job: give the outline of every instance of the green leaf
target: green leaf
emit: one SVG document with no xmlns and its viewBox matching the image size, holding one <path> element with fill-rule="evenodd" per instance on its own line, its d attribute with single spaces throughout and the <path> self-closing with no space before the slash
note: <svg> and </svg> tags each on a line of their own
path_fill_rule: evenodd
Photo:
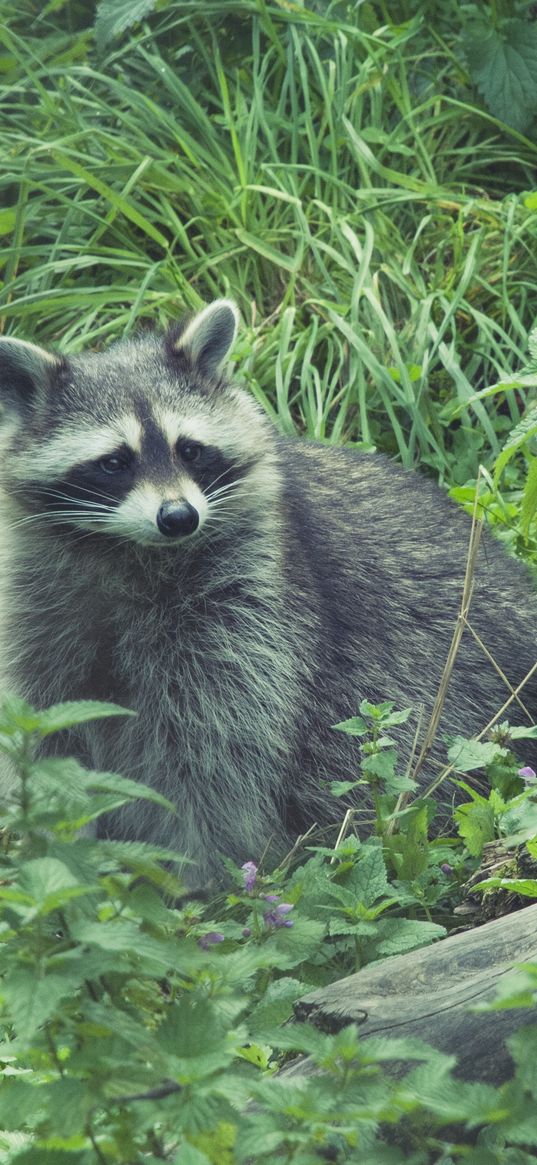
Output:
<svg viewBox="0 0 537 1165">
<path fill-rule="evenodd" d="M 0 709 L 0 723 L 2 732 L 12 735 L 20 730 L 26 732 L 35 731 L 39 726 L 41 714 L 25 701 L 13 695 L 9 695 L 3 699 Z"/>
<path fill-rule="evenodd" d="M 302 259 L 303 246 L 297 242 L 294 255 L 290 256 L 285 254 L 271 245 L 266 239 L 262 239 L 248 231 L 238 227 L 235 232 L 240 242 L 278 267 L 293 273 L 299 270 Z"/>
<path fill-rule="evenodd" d="M 537 408 L 533 405 L 511 432 L 508 439 L 496 460 L 494 470 L 494 483 L 497 484 L 505 467 L 514 455 L 527 444 L 529 440 L 537 434 Z"/>
<path fill-rule="evenodd" d="M 67 997 L 71 998 L 84 980 L 84 969 L 80 960 L 79 965 L 69 966 L 43 976 L 21 965 L 16 972 L 6 977 L 2 985 L 2 993 L 4 1004 L 10 1019 L 14 1026 L 18 1039 L 24 1043 L 31 1041 L 40 1027 L 54 1016 L 61 1001 Z"/>
<path fill-rule="evenodd" d="M 79 918 L 72 920 L 70 929 L 73 937 L 83 944 L 102 949 L 107 953 L 114 952 L 127 954 L 133 967 L 149 975 L 161 975 L 167 970 L 178 965 L 188 975 L 191 965 L 199 966 L 203 960 L 202 952 L 195 948 L 191 950 L 186 947 L 186 943 L 178 944 L 170 939 L 159 940 L 142 931 L 136 923 L 124 918 L 119 917 L 105 922 L 94 922 Z"/>
<path fill-rule="evenodd" d="M 270 938 L 270 949 L 273 953 L 273 965 L 281 969 L 290 969 L 299 965 L 318 951 L 326 930 L 325 924 L 314 920 L 296 917 L 292 928 L 278 928 Z"/>
<path fill-rule="evenodd" d="M 82 1159 L 85 1164 L 88 1159 L 82 1157 L 79 1149 L 72 1152 L 62 1150 L 59 1155 L 57 1147 L 53 1149 L 39 1148 L 34 1146 L 21 1152 L 17 1152 L 16 1157 L 9 1157 L 10 1162 L 13 1161 L 13 1165 L 80 1165 Z"/>
<path fill-rule="evenodd" d="M 132 199 L 120 195 L 111 187 L 99 178 L 96 173 L 85 168 L 69 155 L 53 149 L 52 155 L 60 168 L 64 168 L 73 174 L 83 184 L 96 191 L 117 212 L 136 225 L 143 234 L 151 238 L 167 251 L 168 247 L 168 242 L 165 236 L 139 210 Z"/>
<path fill-rule="evenodd" d="M 455 736 L 448 751 L 448 758 L 450 762 L 458 772 L 468 772 L 484 768 L 498 757 L 503 757 L 507 756 L 507 750 L 495 742 L 482 742 L 465 738 L 461 736 Z"/>
<path fill-rule="evenodd" d="M 414 710 L 410 707 L 394 712 L 387 712 L 382 718 L 382 723 L 384 727 L 388 727 L 397 726 L 407 722 Z"/>
<path fill-rule="evenodd" d="M 415 879 L 427 868 L 428 860 L 428 810 L 426 804 L 407 813 L 403 821 L 401 831 L 385 839 L 385 847 L 388 852 L 399 879 L 411 881 Z"/>
<path fill-rule="evenodd" d="M 528 129 L 537 112 L 537 90 L 534 82 L 537 71 L 537 27 L 534 22 L 515 18 L 505 21 L 496 28 L 484 21 L 472 22 L 468 27 L 462 40 L 470 74 L 490 111 L 498 118 L 523 134 Z"/>
<path fill-rule="evenodd" d="M 235 1044 L 247 1042 L 247 1031 L 239 1029 L 235 1032 L 227 1031 L 224 1010 L 211 1000 L 189 994 L 179 999 L 169 1010 L 156 1034 L 158 1044 L 175 1062 L 180 1061 L 179 1074 L 190 1079 L 202 1079 L 218 1069 L 224 1069 L 231 1061 L 235 1053 Z"/>
<path fill-rule="evenodd" d="M 523 493 L 521 508 L 520 521 L 523 536 L 527 539 L 529 535 L 530 527 L 535 517 L 537 510 L 537 457 L 530 457 L 528 460 L 528 471 Z"/>
<path fill-rule="evenodd" d="M 460 835 L 465 841 L 471 856 L 480 856 L 484 845 L 495 838 L 495 812 L 491 803 L 482 800 L 466 803 L 456 808 L 455 815 Z"/>
<path fill-rule="evenodd" d="M 362 762 L 362 773 L 369 779 L 385 782 L 389 787 L 394 776 L 396 760 L 396 749 L 388 748 L 378 752 L 374 753 L 366 757 Z"/>
<path fill-rule="evenodd" d="M 212 1165 L 211 1159 L 203 1152 L 191 1144 L 184 1141 L 170 1165 Z"/>
<path fill-rule="evenodd" d="M 62 803 L 84 803 L 89 802 L 89 779 L 91 775 L 75 758 L 44 757 L 39 759 L 32 764 L 30 772 L 31 778 L 31 792 L 32 802 L 37 801 L 44 797 L 47 801 L 53 796 L 58 795 Z"/>
<path fill-rule="evenodd" d="M 151 801 L 167 809 L 173 814 L 177 814 L 177 807 L 154 789 L 149 786 L 114 773 L 91 772 L 88 785 L 94 793 L 103 792 L 117 795 L 123 800 L 142 799 Z"/>
<path fill-rule="evenodd" d="M 371 906 L 380 898 L 384 897 L 390 890 L 382 848 L 376 843 L 363 845 L 360 854 L 344 884 L 346 889 L 352 892 L 353 897 L 367 906 Z"/>
<path fill-rule="evenodd" d="M 19 1079 L 3 1078 L 0 1090 L 0 1125 L 5 1129 L 12 1130 L 33 1128 L 42 1116 L 46 1103 L 44 1091 L 35 1085 Z"/>
<path fill-rule="evenodd" d="M 70 1078 L 64 1077 L 45 1087 L 44 1091 L 46 1095 L 48 1118 L 55 1137 L 62 1137 L 66 1138 L 85 1132 L 86 1118 L 88 1113 L 95 1103 L 95 1098 L 85 1082 Z M 63 1154 L 58 1157 L 58 1165 L 62 1162 Z"/>
<path fill-rule="evenodd" d="M 463 1088 L 460 1081 L 449 1077 L 448 1072 L 454 1061 L 446 1056 L 445 1060 L 433 1060 L 413 1070 L 405 1080 L 405 1087 L 409 1088 L 413 1097 L 419 1096 L 421 1103 L 434 1114 L 441 1123 L 466 1121 L 469 1127 L 475 1127 L 482 1123 L 488 1123 L 502 1112 L 500 1095 L 491 1085 L 466 1081 Z"/>
<path fill-rule="evenodd" d="M 528 348 L 530 355 L 531 364 L 533 369 L 537 371 L 537 326 L 534 326 L 531 330 L 528 336 Z M 534 200 L 532 207 L 532 209 L 537 209 L 537 191 L 528 197 Z"/>
<path fill-rule="evenodd" d="M 22 867 L 19 879 L 20 889 L 31 898 L 36 913 L 40 915 L 47 915 L 53 910 L 58 909 L 74 897 L 89 893 L 94 887 L 79 884 L 68 866 L 55 858 L 47 857 L 27 861 Z"/>
<path fill-rule="evenodd" d="M 272 1054 L 272 1047 L 267 1044 L 262 1045 L 258 1043 L 250 1043 L 238 1049 L 237 1053 L 241 1059 L 243 1059 L 257 1067 L 266 1070 L 269 1066 Z"/>
<path fill-rule="evenodd" d="M 110 41 L 120 36 L 134 25 L 144 19 L 155 7 L 155 0 L 101 0 L 97 7 L 97 13 L 94 28 L 97 47 L 100 53 L 106 48 Z"/>
<path fill-rule="evenodd" d="M 529 726 L 530 725 L 521 726 L 515 726 L 509 725 L 509 733 L 511 740 L 528 738 L 533 739 L 537 738 L 537 725 Z"/>
<path fill-rule="evenodd" d="M 37 729 L 40 735 L 44 737 L 52 733 L 68 728 L 95 720 L 118 716 L 137 716 L 136 712 L 111 703 L 87 700 L 89 701 L 81 701 L 63 702 L 38 713 Z"/>
<path fill-rule="evenodd" d="M 366 735 L 369 730 L 369 727 L 366 721 L 360 717 L 353 717 L 349 719 L 332 725 L 333 730 L 341 731 L 352 736 L 361 736 Z"/>
<path fill-rule="evenodd" d="M 335 781 L 330 783 L 330 791 L 333 796 L 337 797 L 341 797 L 352 791 L 360 784 L 364 784 L 364 781 Z"/>
<path fill-rule="evenodd" d="M 445 936 L 446 932 L 444 927 L 430 922 L 400 918 L 391 917 L 381 919 L 376 923 L 373 943 L 376 958 L 399 954 L 425 946 L 436 940 Z"/>
<path fill-rule="evenodd" d="M 11 234 L 15 227 L 17 219 L 16 207 L 8 207 L 0 209 L 0 236 Z"/>
<path fill-rule="evenodd" d="M 365 1054 L 373 1060 L 382 1062 L 410 1060 L 433 1062 L 440 1061 L 443 1067 L 445 1061 L 444 1054 L 417 1037 L 405 1037 L 401 1038 L 389 1036 L 370 1036 L 367 1040 L 364 1050 Z"/>
<path fill-rule="evenodd" d="M 537 1027 L 533 1026 L 529 1028 L 525 1028 L 517 1031 L 506 1039 L 506 1043 L 517 1067 L 521 1085 L 537 1097 Z"/>
<path fill-rule="evenodd" d="M 145 1027 L 141 1015 L 134 1016 L 114 1005 L 90 1002 L 86 1004 L 84 1015 L 84 1022 L 94 1024 L 96 1028 L 101 1029 L 103 1035 L 119 1037 L 139 1052 L 140 1056 L 150 1059 L 155 1053 L 154 1034 Z"/>
<path fill-rule="evenodd" d="M 496 987 L 496 992 L 494 998 L 476 1006 L 476 1011 L 502 1010 L 523 1007 L 532 1007 L 536 1001 L 537 987 L 537 976 L 535 965 L 527 967 L 519 968 L 499 978 Z M 537 1079 L 535 1089 L 537 1093 Z M 533 1062 L 537 1065 L 537 1059 Z"/>
<path fill-rule="evenodd" d="M 505 831 L 506 841 L 510 845 L 517 845 L 529 840 L 530 845 L 532 839 L 537 837 L 537 803 L 531 799 L 534 786 L 530 786 L 528 790 L 529 796 L 523 795 L 511 803 L 511 807 L 502 816 L 502 831 Z"/>
<path fill-rule="evenodd" d="M 276 1044 L 279 1049 L 299 1052 L 309 1056 L 313 1056 L 316 1060 L 322 1060 L 331 1049 L 331 1039 L 327 1034 L 310 1024 L 302 1022 L 297 1023 L 283 1027 L 280 1032 Z M 356 1030 L 354 1025 L 350 1025 L 351 1031 Z"/>
<path fill-rule="evenodd" d="M 247 1021 L 249 1029 L 254 1039 L 259 1040 L 272 1040 L 276 1029 L 290 1018 L 293 1012 L 293 1005 L 296 1000 L 307 992 L 307 986 L 298 979 L 283 977 L 269 985 L 261 1000 L 251 1012 Z"/>
<path fill-rule="evenodd" d="M 537 899 L 537 880 L 533 879 L 513 879 L 498 877 L 490 877 L 472 886 L 472 893 L 483 890 L 500 888 L 513 893 L 529 897 L 533 899 Z"/>
</svg>

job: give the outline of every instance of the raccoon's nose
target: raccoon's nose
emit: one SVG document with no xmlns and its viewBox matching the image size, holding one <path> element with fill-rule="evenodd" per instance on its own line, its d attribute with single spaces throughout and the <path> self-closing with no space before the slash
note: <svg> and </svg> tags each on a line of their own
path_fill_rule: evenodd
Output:
<svg viewBox="0 0 537 1165">
<path fill-rule="evenodd" d="M 172 501 L 164 501 L 158 511 L 156 520 L 159 531 L 167 537 L 180 537 L 193 533 L 199 525 L 199 513 L 188 501 L 184 500 L 180 502 Z"/>
</svg>

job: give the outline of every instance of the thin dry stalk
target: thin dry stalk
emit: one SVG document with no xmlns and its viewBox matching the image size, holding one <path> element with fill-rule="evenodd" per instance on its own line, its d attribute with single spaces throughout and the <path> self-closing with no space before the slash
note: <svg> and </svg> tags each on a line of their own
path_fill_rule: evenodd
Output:
<svg viewBox="0 0 537 1165">
<path fill-rule="evenodd" d="M 471 600 L 477 558 L 483 523 L 482 519 L 477 519 L 479 475 L 478 475 L 469 546 L 460 610 L 456 623 L 451 643 L 423 744 L 412 774 L 415 781 L 430 752 L 436 736 L 444 705 L 448 687 L 466 623 Z"/>
<path fill-rule="evenodd" d="M 464 629 L 469 630 L 487 658 L 508 688 L 510 695 L 500 709 L 475 738 L 479 741 L 501 717 L 513 701 L 517 702 L 532 725 L 534 720 L 520 698 L 519 694 L 537 669 L 537 661 L 518 686 L 514 688 L 470 623 L 468 617 L 475 573 L 476 563 L 483 522 L 477 519 L 479 481 L 482 475 L 480 467 L 477 481 L 468 554 L 461 606 L 451 644 L 423 745 L 412 775 L 414 779 L 422 767 L 432 747 L 442 712 L 447 689 Z M 443 768 L 439 775 L 428 785 L 421 795 L 425 797 L 432 795 L 446 778 L 454 771 L 455 765 L 449 764 Z"/>
<path fill-rule="evenodd" d="M 334 848 L 337 849 L 347 835 L 350 825 L 356 813 L 356 809 L 349 808 L 346 812 L 337 838 L 335 844 Z M 330 865 L 334 865 L 336 861 L 335 856 L 331 858 Z"/>
<path fill-rule="evenodd" d="M 315 821 L 304 834 L 299 835 L 290 851 L 285 856 L 280 863 L 278 869 L 284 869 L 290 862 L 295 853 L 318 827 L 317 823 Z"/>
<path fill-rule="evenodd" d="M 526 674 L 524 678 L 498 711 L 485 726 L 477 736 L 476 739 L 479 740 L 489 731 L 500 718 L 513 701 L 516 699 L 527 683 L 537 670 L 537 661 Z"/>
<path fill-rule="evenodd" d="M 519 689 L 515 690 L 509 680 L 469 621 L 466 619 L 466 626 L 485 655 L 497 673 L 503 681 L 513 697 L 532 725 L 534 725 L 535 721 L 530 712 L 523 702 L 519 697 L 517 693 Z M 523 683 L 527 682 L 527 676 Z"/>
<path fill-rule="evenodd" d="M 473 739 L 480 741 L 487 732 L 492 728 L 523 689 L 529 680 L 537 670 L 537 661 L 525 676 L 516 689 L 512 690 L 512 694 L 499 710 L 484 727 Z M 426 788 L 420 795 L 424 797 L 431 796 L 445 779 L 454 771 L 455 765 L 449 763 L 441 772 Z"/>
</svg>

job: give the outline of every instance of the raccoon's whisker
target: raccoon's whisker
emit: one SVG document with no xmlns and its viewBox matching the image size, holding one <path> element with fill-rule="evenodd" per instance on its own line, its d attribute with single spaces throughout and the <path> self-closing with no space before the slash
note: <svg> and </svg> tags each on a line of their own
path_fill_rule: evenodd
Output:
<svg viewBox="0 0 537 1165">
<path fill-rule="evenodd" d="M 207 499 L 209 512 L 220 507 L 229 504 L 231 508 L 234 506 L 238 498 L 245 495 L 237 493 L 225 494 L 221 495 L 215 499 Z"/>
<path fill-rule="evenodd" d="M 220 508 L 220 507 L 229 503 L 233 503 L 236 497 L 241 495 L 224 494 L 215 499 L 211 498 L 207 499 L 210 511 L 214 510 Z"/>
<path fill-rule="evenodd" d="M 224 470 L 211 482 L 207 488 L 207 492 L 211 490 L 217 483 L 223 477 L 232 469 L 236 468 L 239 462 L 233 462 L 227 466 L 225 470 Z M 234 482 L 229 484 L 235 484 Z"/>
<path fill-rule="evenodd" d="M 213 515 L 219 514 L 218 516 L 228 515 L 232 515 L 235 511 L 231 508 L 226 508 L 226 503 L 227 499 L 225 499 L 220 503 L 216 503 L 211 506 L 207 516 L 206 521 Z"/>
<path fill-rule="evenodd" d="M 71 511 L 43 511 L 29 515 L 10 524 L 10 529 L 16 529 L 22 526 L 29 526 L 43 522 L 54 521 L 55 524 L 65 524 L 81 517 L 80 509 Z M 91 521 L 106 521 L 106 514 L 93 514 L 92 512 L 91 517 Z"/>
<path fill-rule="evenodd" d="M 233 486 L 222 487 L 210 494 L 205 495 L 208 503 L 211 507 L 216 504 L 233 496 L 240 493 L 239 483 L 233 483 Z"/>
<path fill-rule="evenodd" d="M 227 520 L 227 522 L 231 521 L 234 516 L 232 513 L 226 512 L 221 513 L 209 516 L 205 519 L 202 529 L 206 529 L 209 525 L 214 526 L 223 525 Z"/>
<path fill-rule="evenodd" d="M 90 507 L 109 508 L 103 504 L 109 502 L 117 504 L 117 500 L 104 494 L 97 494 L 98 497 L 102 497 L 103 501 L 95 501 L 89 498 L 76 498 L 59 490 L 47 489 L 45 492 L 49 498 L 56 498 L 60 500 L 64 500 L 72 504 L 74 503 L 80 506 Z M 83 491 L 88 493 L 91 491 Z"/>
<path fill-rule="evenodd" d="M 91 498 L 96 497 L 102 498 L 104 501 L 109 502 L 116 503 L 117 499 L 101 490 L 94 488 L 90 489 L 79 484 L 77 484 L 76 488 L 83 493 L 89 494 Z M 45 487 L 46 492 L 53 496 L 63 497 L 72 500 L 71 497 L 63 492 L 52 487 L 49 488 Z M 82 501 L 86 499 L 79 499 Z"/>
<path fill-rule="evenodd" d="M 205 493 L 215 494 L 241 486 L 243 483 L 241 479 L 237 479 L 224 483 L 216 489 L 213 488 L 218 480 L 218 478 L 206 489 Z"/>
<path fill-rule="evenodd" d="M 61 517 L 67 514 L 72 515 L 99 516 L 104 516 L 114 512 L 112 507 L 101 505 L 93 507 L 86 505 L 73 505 L 71 498 L 70 505 L 60 508 L 37 510 L 19 520 L 21 522 L 38 518 Z"/>
<path fill-rule="evenodd" d="M 94 497 L 102 498 L 104 502 L 109 502 L 115 505 L 117 504 L 117 498 L 95 489 L 89 489 L 77 484 L 77 489 Z M 73 498 L 72 495 L 67 494 L 60 490 L 56 489 L 52 486 L 47 486 L 45 483 L 42 487 L 44 494 L 49 497 L 55 497 L 72 502 Z M 27 496 L 28 488 L 25 484 L 18 486 L 10 486 L 10 490 L 14 495 L 21 494 Z M 102 503 L 92 501 L 80 498 L 80 503 L 93 504 L 97 505 Z"/>
</svg>

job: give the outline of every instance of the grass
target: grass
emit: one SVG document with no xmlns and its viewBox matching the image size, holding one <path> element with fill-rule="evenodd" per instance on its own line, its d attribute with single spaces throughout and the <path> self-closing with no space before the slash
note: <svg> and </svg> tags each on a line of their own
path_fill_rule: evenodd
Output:
<svg viewBox="0 0 537 1165">
<path fill-rule="evenodd" d="M 418 16 L 401 24 L 387 24 L 381 5 L 364 5 L 364 27 L 339 3 L 316 6 L 325 12 L 266 3 L 193 5 L 175 0 L 125 36 L 97 52 L 90 30 L 74 26 L 85 18 L 73 3 L 43 17 L 28 0 L 2 32 L 4 85 L 1 90 L 3 146 L 10 160 L 2 179 L 5 208 L 0 216 L 4 242 L 0 316 L 4 330 L 72 351 L 106 342 L 147 323 L 160 323 L 216 295 L 231 294 L 240 304 L 246 326 L 236 352 L 242 375 L 284 430 L 333 441 L 365 441 L 396 455 L 405 465 L 424 464 L 441 479 L 461 484 L 498 451 L 503 430 L 520 418 L 520 399 L 495 399 L 463 409 L 457 428 L 442 411 L 454 398 L 463 405 L 475 392 L 515 369 L 525 357 L 526 335 L 537 315 L 537 213 L 525 205 L 524 193 L 532 188 L 537 145 L 477 109 L 461 62 L 454 62 L 449 10 L 438 33 Z"/>
</svg>

